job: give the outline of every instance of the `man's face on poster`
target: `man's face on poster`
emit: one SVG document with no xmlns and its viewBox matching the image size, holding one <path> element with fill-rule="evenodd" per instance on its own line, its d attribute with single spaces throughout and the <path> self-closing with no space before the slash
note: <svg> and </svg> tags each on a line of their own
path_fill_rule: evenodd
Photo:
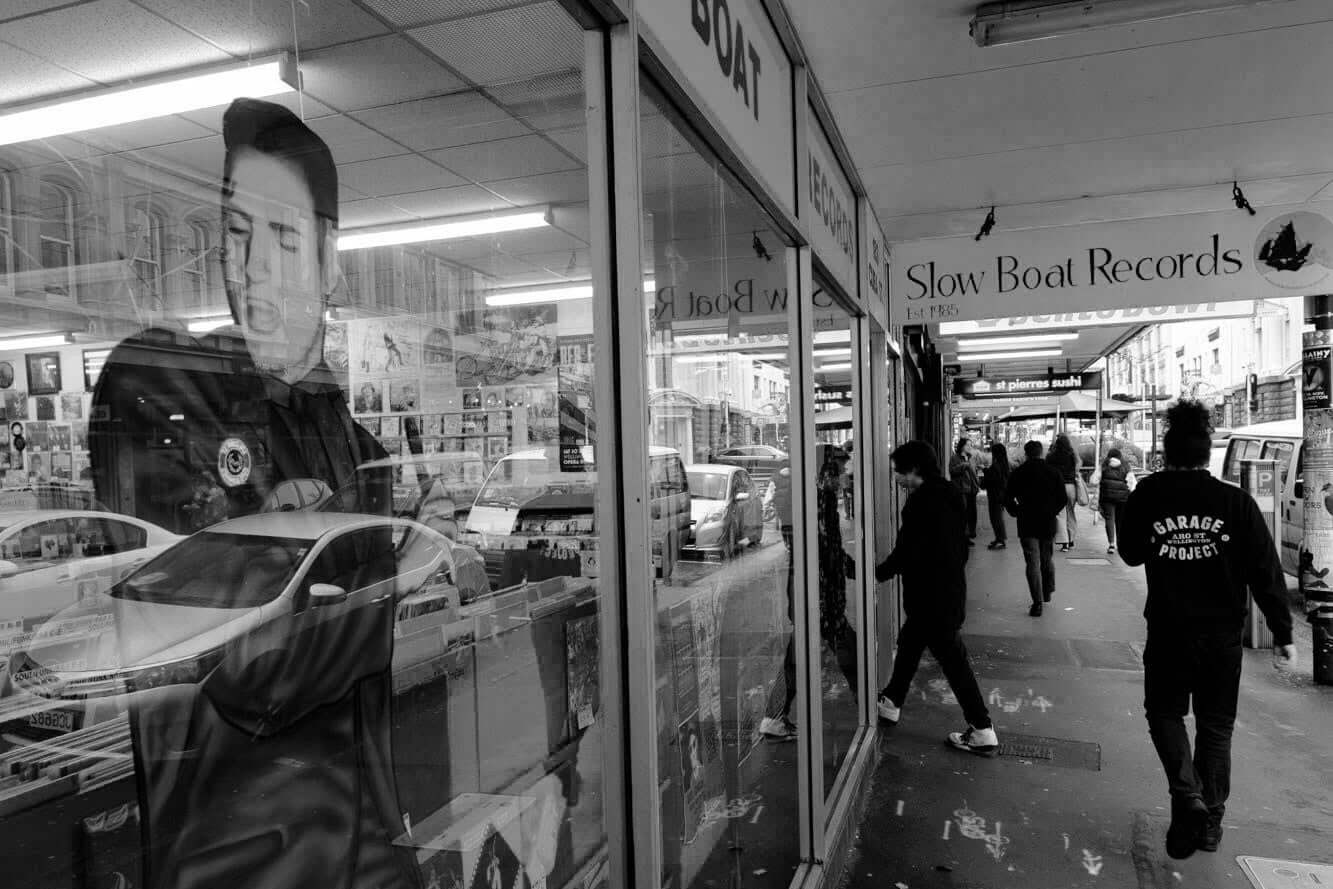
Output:
<svg viewBox="0 0 1333 889">
<path fill-rule="evenodd" d="M 317 224 L 311 192 L 296 165 L 246 147 L 237 154 L 222 204 L 227 244 L 227 292 L 256 363 L 294 383 L 322 359 L 325 294 L 330 293 L 337 278 L 336 243 L 331 227 Z M 321 264 L 320 238 L 325 241 Z"/>
</svg>

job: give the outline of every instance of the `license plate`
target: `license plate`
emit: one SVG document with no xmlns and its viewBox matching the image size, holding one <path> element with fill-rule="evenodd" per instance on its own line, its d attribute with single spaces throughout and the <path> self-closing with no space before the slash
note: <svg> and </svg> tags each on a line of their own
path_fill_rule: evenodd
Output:
<svg viewBox="0 0 1333 889">
<path fill-rule="evenodd" d="M 76 727 L 76 717 L 74 713 L 62 710 L 53 710 L 30 714 L 27 719 L 30 726 L 43 729 L 64 732 L 73 732 Z"/>
</svg>

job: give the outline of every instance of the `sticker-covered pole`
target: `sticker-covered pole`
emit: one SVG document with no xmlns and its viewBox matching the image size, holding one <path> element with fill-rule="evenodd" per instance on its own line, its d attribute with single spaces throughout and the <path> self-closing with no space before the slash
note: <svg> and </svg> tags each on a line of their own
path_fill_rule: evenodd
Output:
<svg viewBox="0 0 1333 889">
<path fill-rule="evenodd" d="M 1305 318 L 1307 329 L 1303 334 L 1303 356 L 1302 393 L 1304 446 L 1303 457 L 1303 526 L 1299 565 L 1299 583 L 1313 632 L 1312 668 L 1315 681 L 1321 684 L 1333 684 L 1333 397 L 1333 360 L 1333 295 L 1318 295 L 1305 297 Z"/>
</svg>

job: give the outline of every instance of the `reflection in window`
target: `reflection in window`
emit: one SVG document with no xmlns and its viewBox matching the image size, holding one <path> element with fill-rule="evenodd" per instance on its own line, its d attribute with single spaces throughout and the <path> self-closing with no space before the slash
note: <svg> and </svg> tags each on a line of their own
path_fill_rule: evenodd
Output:
<svg viewBox="0 0 1333 889">
<path fill-rule="evenodd" d="M 0 172 L 0 288 L 6 288 L 10 286 L 9 276 L 13 271 L 13 209 L 11 177 L 7 174 Z"/>
<path fill-rule="evenodd" d="M 188 257 L 181 269 L 187 280 L 187 305 L 196 308 L 204 306 L 207 301 L 212 243 L 212 235 L 208 225 L 198 221 L 190 221 L 187 226 L 189 241 L 186 248 Z"/>
<path fill-rule="evenodd" d="M 40 255 L 42 268 L 54 273 L 47 277 L 45 288 L 48 293 L 71 297 L 74 291 L 74 267 L 75 259 L 74 236 L 74 200 L 71 192 L 63 186 L 49 181 L 42 181 L 40 189 Z"/>
<path fill-rule="evenodd" d="M 129 231 L 130 256 L 141 308 L 160 308 L 162 303 L 163 220 L 160 214 L 142 204 L 135 208 Z"/>
</svg>

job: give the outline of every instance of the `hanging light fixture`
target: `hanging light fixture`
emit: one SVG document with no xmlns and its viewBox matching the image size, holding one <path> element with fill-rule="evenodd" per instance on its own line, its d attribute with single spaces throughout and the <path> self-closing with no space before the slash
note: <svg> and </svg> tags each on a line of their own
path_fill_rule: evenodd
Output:
<svg viewBox="0 0 1333 889">
<path fill-rule="evenodd" d="M 1284 0 L 1003 0 L 979 5 L 969 25 L 969 32 L 979 47 L 993 46 L 1075 34 L 1090 29 L 1119 25 L 1129 25 L 1192 14 L 1255 6 Z"/>
</svg>

